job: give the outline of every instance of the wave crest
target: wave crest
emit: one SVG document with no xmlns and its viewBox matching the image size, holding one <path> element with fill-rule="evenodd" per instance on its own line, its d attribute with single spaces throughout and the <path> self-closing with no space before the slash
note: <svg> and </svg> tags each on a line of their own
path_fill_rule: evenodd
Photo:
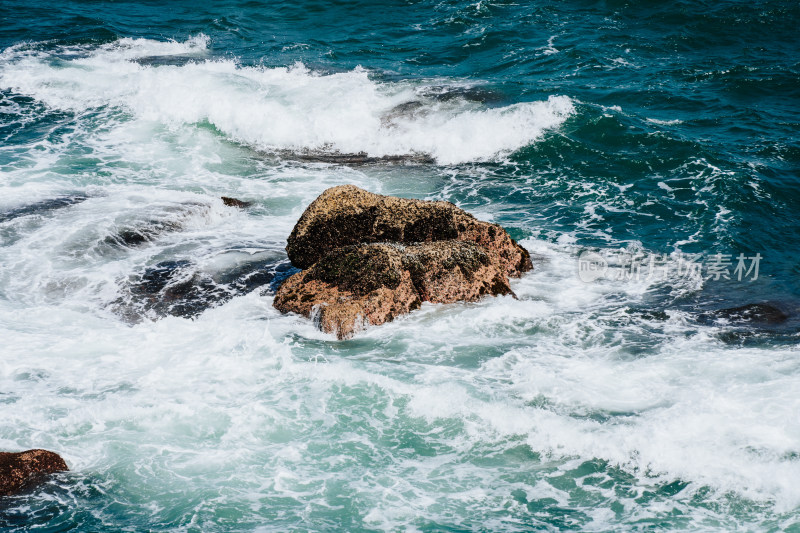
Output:
<svg viewBox="0 0 800 533">
<path fill-rule="evenodd" d="M 332 74 L 319 74 L 298 63 L 290 67 L 269 68 L 238 65 L 234 60 L 208 59 L 209 38 L 201 35 L 184 42 L 167 42 L 127 38 L 79 53 L 75 50 L 39 51 L 35 47 L 6 49 L 0 56 L 0 87 L 36 98 L 52 108 L 76 112 L 92 109 L 125 109 L 134 119 L 171 125 L 209 123 L 229 138 L 261 150 L 361 154 L 371 157 L 388 157 L 425 154 L 443 165 L 497 159 L 538 140 L 547 130 L 558 127 L 575 111 L 571 100 L 565 96 L 551 96 L 545 101 L 519 103 L 495 108 L 457 95 L 466 84 L 447 80 L 443 91 L 453 90 L 457 97 L 441 98 L 441 80 L 437 80 L 438 97 L 427 90 L 424 81 L 381 82 L 363 68 Z"/>
</svg>

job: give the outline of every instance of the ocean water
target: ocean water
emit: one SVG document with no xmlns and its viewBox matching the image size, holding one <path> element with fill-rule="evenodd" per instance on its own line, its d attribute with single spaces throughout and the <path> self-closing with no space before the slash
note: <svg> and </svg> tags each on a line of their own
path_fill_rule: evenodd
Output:
<svg viewBox="0 0 800 533">
<path fill-rule="evenodd" d="M 663 2 L 614 0 L 591 2 L 432 0 L 397 2 L 130 2 L 2 0 L 0 12 L 0 450 L 46 448 L 60 453 L 72 469 L 29 493 L 0 501 L 0 528 L 9 531 L 800 531 L 800 32 L 800 5 L 786 1 Z M 329 186 L 347 183 L 383 194 L 448 201 L 503 226 L 532 253 L 536 270 L 511 283 L 518 297 L 490 298 L 474 304 L 432 305 L 344 342 L 322 333 L 301 317 L 280 315 L 271 305 L 275 287 L 293 271 L 284 251 L 285 239 L 307 204 Z M 782 311 L 778 320 L 721 310 L 762 302 Z M 254 202 L 246 211 L 223 205 L 221 195 Z"/>
</svg>

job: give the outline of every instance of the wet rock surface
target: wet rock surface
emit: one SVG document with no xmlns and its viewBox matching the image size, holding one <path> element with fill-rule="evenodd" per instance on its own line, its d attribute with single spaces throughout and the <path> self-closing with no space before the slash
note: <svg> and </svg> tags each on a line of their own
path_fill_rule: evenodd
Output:
<svg viewBox="0 0 800 533">
<path fill-rule="evenodd" d="M 341 248 L 330 254 L 313 267 L 291 277 L 280 287 L 275 296 L 274 305 L 280 312 L 295 312 L 313 320 L 323 331 L 334 334 L 341 339 L 348 338 L 368 324 L 379 325 L 419 307 L 422 302 L 413 284 L 410 273 L 403 268 L 402 250 L 392 244 L 372 244 Z"/>
<path fill-rule="evenodd" d="M 734 327 L 763 328 L 780 327 L 784 325 L 792 325 L 790 319 L 794 315 L 789 312 L 790 307 L 779 304 L 762 302 L 763 303 L 754 303 L 702 312 L 697 315 L 698 322 L 704 324 L 716 324 L 725 323 Z"/>
<path fill-rule="evenodd" d="M 209 204 L 197 202 L 183 202 L 174 204 L 169 204 L 158 206 L 148 213 L 145 219 L 123 221 L 115 231 L 105 237 L 103 244 L 115 248 L 135 248 L 152 242 L 168 234 L 183 231 L 186 225 L 191 222 L 193 218 L 207 215 L 211 208 Z"/>
<path fill-rule="evenodd" d="M 162 261 L 123 281 L 119 296 L 111 305 L 111 310 L 130 323 L 138 323 L 148 319 L 153 320 L 167 316 L 195 318 L 208 309 L 224 304 L 234 297 L 243 295 L 262 287 L 274 293 L 280 283 L 297 271 L 288 261 L 265 258 L 244 261 L 214 272 L 203 271 L 196 263 L 187 259 Z"/>
<path fill-rule="evenodd" d="M 176 221 L 153 220 L 139 227 L 125 228 L 121 229 L 116 233 L 107 237 L 105 243 L 111 245 L 129 247 L 136 247 L 155 240 L 160 236 L 167 233 L 181 231 L 182 225 Z"/>
<path fill-rule="evenodd" d="M 292 263 L 299 268 L 308 268 L 324 256 L 339 247 L 361 243 L 394 242 L 405 244 L 449 240 L 471 241 L 482 246 L 495 257 L 508 275 L 514 277 L 532 269 L 530 254 L 520 246 L 498 225 L 480 221 L 451 203 L 399 198 L 374 194 L 351 185 L 329 188 L 306 209 L 288 239 L 287 252 Z"/>
<path fill-rule="evenodd" d="M 20 217 L 32 215 L 39 215 L 66 208 L 83 202 L 87 200 L 88 196 L 80 194 L 78 195 L 65 196 L 44 200 L 4 211 L 0 211 L 0 223 L 12 220 Z"/>
<path fill-rule="evenodd" d="M 795 345 L 800 334 L 800 305 L 795 301 L 789 299 L 776 301 L 752 303 L 702 311 L 695 316 L 698 324 L 715 327 L 715 336 L 726 344 L 738 346 L 760 346 Z"/>
<path fill-rule="evenodd" d="M 350 337 L 366 324 L 379 325 L 420 307 L 422 302 L 449 303 L 460 301 L 475 301 L 486 295 L 513 295 L 506 275 L 481 246 L 468 242 L 451 240 L 411 245 L 407 246 L 395 243 L 377 243 L 345 246 L 330 253 L 310 268 L 293 276 L 282 285 L 276 294 L 274 305 L 281 312 L 294 312 L 315 320 L 321 329 L 342 339 Z"/>
<path fill-rule="evenodd" d="M 753 303 L 746 305 L 718 310 L 714 314 L 718 317 L 739 322 L 750 322 L 762 324 L 779 324 L 784 322 L 789 318 L 788 314 L 773 304 L 763 303 Z"/>
<path fill-rule="evenodd" d="M 425 301 L 436 303 L 471 302 L 488 295 L 513 295 L 508 279 L 532 269 L 530 255 L 499 226 L 480 221 L 450 203 L 413 200 L 377 195 L 352 186 L 340 186 L 327 190 L 307 208 L 288 239 L 287 251 L 293 264 L 307 269 L 290 277 L 276 292 L 274 305 L 280 312 L 294 312 L 312 319 L 323 331 L 334 334 L 340 339 L 348 338 L 368 324 L 379 325 L 418 308 Z"/>
<path fill-rule="evenodd" d="M 68 470 L 66 463 L 59 455 L 49 451 L 38 449 L 33 449 L 18 453 L 0 452 L 0 496 L 11 496 L 32 488 L 46 479 L 46 475 Z"/>
<path fill-rule="evenodd" d="M 285 257 L 282 251 L 270 250 L 270 246 L 243 247 L 237 244 L 228 248 L 197 251 L 195 256 L 187 256 L 185 252 L 160 254 L 128 275 L 117 279 L 117 296 L 106 304 L 107 309 L 132 324 L 172 316 L 194 318 L 211 308 L 224 304 L 233 298 L 263 287 L 265 292 L 274 292 L 278 283 L 297 271 Z M 115 225 L 96 246 L 99 253 L 126 257 L 135 248 L 164 245 L 159 240 L 170 238 L 174 242 L 181 240 L 173 234 L 192 229 L 210 215 L 213 205 L 205 202 L 165 202 L 119 218 Z M 245 209 L 253 203 L 224 195 L 221 199 L 225 206 L 235 209 Z"/>
<path fill-rule="evenodd" d="M 158 67 L 161 66 L 183 66 L 192 63 L 204 62 L 204 58 L 196 55 L 166 55 L 139 57 L 129 60 L 142 66 Z"/>
<path fill-rule="evenodd" d="M 282 158 L 310 163 L 324 163 L 353 166 L 372 165 L 417 165 L 431 164 L 436 161 L 430 155 L 421 153 L 413 153 L 397 155 L 371 156 L 365 152 L 349 153 L 322 151 L 282 151 L 277 152 Z"/>
</svg>

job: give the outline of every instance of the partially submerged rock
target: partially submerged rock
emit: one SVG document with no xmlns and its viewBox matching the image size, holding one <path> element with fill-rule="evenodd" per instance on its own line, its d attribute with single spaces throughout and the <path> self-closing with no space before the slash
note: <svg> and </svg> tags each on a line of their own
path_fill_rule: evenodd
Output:
<svg viewBox="0 0 800 533">
<path fill-rule="evenodd" d="M 168 315 L 194 319 L 206 310 L 223 304 L 236 296 L 243 295 L 262 287 L 274 291 L 279 283 L 297 271 L 287 261 L 266 253 L 243 260 L 233 259 L 226 267 L 211 271 L 200 268 L 198 264 L 187 259 L 162 261 L 120 281 L 120 294 L 110 305 L 110 309 L 130 323 L 137 323 L 149 319 L 154 320 Z"/>
<path fill-rule="evenodd" d="M 336 151 L 291 151 L 283 150 L 278 153 L 285 159 L 293 159 L 304 162 L 325 163 L 355 166 L 380 164 L 393 165 L 417 165 L 434 163 L 434 159 L 430 155 L 422 153 L 412 153 L 396 155 L 372 156 L 364 152 L 352 153 L 344 153 Z"/>
<path fill-rule="evenodd" d="M 187 224 L 195 217 L 206 215 L 210 209 L 210 205 L 198 202 L 181 202 L 183 203 L 154 206 L 135 218 L 120 222 L 120 227 L 113 233 L 105 237 L 104 243 L 115 248 L 131 248 L 140 246 L 154 241 L 166 234 L 182 231 Z"/>
<path fill-rule="evenodd" d="M 339 339 L 347 338 L 367 324 L 380 325 L 417 308 L 425 301 L 436 303 L 471 302 L 487 295 L 513 295 L 507 277 L 517 277 L 532 268 L 530 255 L 498 225 L 481 221 L 450 203 L 397 198 L 370 193 L 350 184 L 325 190 L 304 212 L 288 239 L 287 252 L 294 266 L 307 269 L 290 277 L 276 292 L 274 306 L 282 312 L 294 312 L 313 319 L 323 331 L 336 334 Z"/>
<path fill-rule="evenodd" d="M 38 484 L 49 474 L 69 470 L 63 459 L 55 453 L 39 449 L 34 449 L 16 453 L 0 452 L 0 496 L 7 496 L 17 494 Z"/>
<path fill-rule="evenodd" d="M 20 217 L 32 215 L 40 215 L 75 205 L 87 200 L 88 196 L 81 194 L 76 195 L 63 196 L 40 201 L 5 211 L 0 211 L 0 223 L 12 220 Z"/>
<path fill-rule="evenodd" d="M 403 244 L 451 240 L 470 241 L 483 246 L 509 276 L 516 277 L 532 269 L 530 254 L 520 246 L 498 225 L 480 221 L 451 203 L 399 198 L 374 194 L 351 185 L 344 185 L 325 190 L 304 212 L 288 239 L 287 252 L 292 263 L 299 268 L 308 268 L 332 251 L 343 246 L 365 243 L 392 242 Z"/>
<path fill-rule="evenodd" d="M 485 295 L 513 295 L 505 272 L 483 247 L 471 242 L 450 240 L 406 245 L 395 243 L 373 243 L 340 247 L 329 253 L 310 268 L 289 278 L 276 293 L 274 306 L 282 312 L 294 312 L 313 319 L 323 331 L 334 334 L 340 339 L 348 338 L 367 324 L 379 325 L 420 307 L 422 302 L 449 303 L 460 301 L 475 301 Z"/>
<path fill-rule="evenodd" d="M 204 61 L 203 57 L 195 55 L 185 54 L 183 55 L 164 55 L 140 57 L 131 59 L 129 60 L 143 66 L 157 67 L 162 66 L 183 66 L 192 63 Z"/>
<path fill-rule="evenodd" d="M 178 221 L 174 220 L 152 220 L 138 227 L 125 228 L 110 236 L 106 237 L 105 242 L 109 244 L 127 247 L 136 247 L 155 240 L 160 236 L 166 233 L 180 231 L 183 225 Z"/>
<path fill-rule="evenodd" d="M 388 244 L 374 244 L 360 247 L 354 246 L 338 249 L 310 268 L 291 277 L 280 287 L 275 296 L 274 306 L 282 312 L 294 312 L 313 319 L 323 331 L 334 334 L 341 339 L 349 337 L 368 323 L 379 325 L 421 306 L 421 300 L 412 283 L 410 273 L 403 269 L 401 251 Z"/>
<path fill-rule="evenodd" d="M 221 198 L 225 206 L 238 208 L 243 209 L 251 206 L 253 202 L 243 201 L 235 198 L 223 196 Z"/>
<path fill-rule="evenodd" d="M 777 324 L 786 321 L 790 316 L 774 305 L 767 303 L 753 303 L 746 305 L 718 310 L 713 313 L 717 316 L 733 321 L 750 322 L 765 324 Z"/>
</svg>

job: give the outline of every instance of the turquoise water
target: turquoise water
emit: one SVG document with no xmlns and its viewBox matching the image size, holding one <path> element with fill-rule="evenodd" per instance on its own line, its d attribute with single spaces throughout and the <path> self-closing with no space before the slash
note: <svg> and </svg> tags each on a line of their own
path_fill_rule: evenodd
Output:
<svg viewBox="0 0 800 533">
<path fill-rule="evenodd" d="M 0 502 L 0 528 L 11 531 L 483 531 L 580 530 L 800 531 L 800 291 L 798 259 L 800 196 L 800 8 L 793 2 L 304 2 L 4 2 L 0 14 L 0 450 L 47 448 L 62 454 L 72 470 L 30 493 Z M 493 298 L 474 304 L 434 305 L 343 342 L 322 333 L 301 317 L 281 315 L 271 307 L 274 288 L 291 272 L 284 241 L 307 204 L 327 187 L 348 183 L 383 194 L 451 201 L 483 219 L 499 222 L 534 255 L 535 270 L 511 284 L 519 299 Z M 782 320 L 744 320 L 718 310 L 765 302 L 785 313 Z M 595 280 L 578 270 L 586 252 L 600 257 L 609 269 Z M 255 202 L 247 211 L 223 206 L 222 195 Z M 714 254 L 729 258 L 724 276 L 713 276 Z"/>
</svg>

